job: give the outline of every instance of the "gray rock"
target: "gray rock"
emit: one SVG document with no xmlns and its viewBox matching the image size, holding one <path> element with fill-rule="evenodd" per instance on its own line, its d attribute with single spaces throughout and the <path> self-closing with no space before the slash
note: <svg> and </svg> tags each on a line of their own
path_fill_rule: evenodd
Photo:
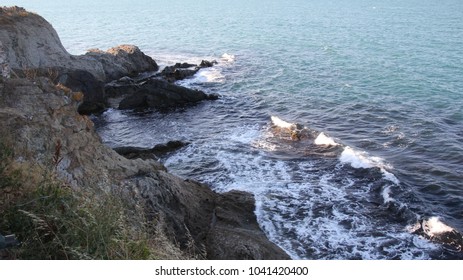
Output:
<svg viewBox="0 0 463 280">
<path fill-rule="evenodd" d="M 286 259 L 290 257 L 282 250 L 269 241 L 258 225 L 254 212 L 255 208 L 255 201 L 253 195 L 245 192 L 237 191 L 232 191 L 221 195 L 217 198 L 212 220 L 210 231 L 208 232 L 207 241 L 208 257 L 211 259 L 237 259 L 241 260 L 246 259 L 271 259 L 275 260 Z"/>
<path fill-rule="evenodd" d="M 102 64 L 105 74 L 107 82 L 121 78 L 121 77 L 135 75 L 141 72 L 157 71 L 159 68 L 155 61 L 150 57 L 141 52 L 139 48 L 133 45 L 122 45 L 108 49 L 106 52 L 96 49 L 89 50 L 86 54 L 86 56 L 91 57 Z"/>
<path fill-rule="evenodd" d="M 87 56 L 74 56 L 69 54 L 64 48 L 54 28 L 44 19 L 40 16 L 36 14 L 28 12 L 22 8 L 16 7 L 7 8 L 7 6 L 0 9 L 0 41 L 3 43 L 11 69 L 16 72 L 31 71 L 35 69 L 59 68 L 84 70 L 91 73 L 98 79 L 102 81 L 106 79 L 102 64 L 91 57 Z"/>
<path fill-rule="evenodd" d="M 8 61 L 7 55 L 3 47 L 3 45 L 1 41 L 0 42 L 0 77 L 7 78 L 11 77 L 10 76 L 10 71 L 11 73 L 10 67 Z"/>
</svg>

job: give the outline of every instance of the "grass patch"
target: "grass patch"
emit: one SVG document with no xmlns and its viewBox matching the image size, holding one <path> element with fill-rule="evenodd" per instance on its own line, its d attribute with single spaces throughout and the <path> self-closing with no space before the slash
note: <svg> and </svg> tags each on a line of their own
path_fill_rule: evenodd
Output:
<svg viewBox="0 0 463 280">
<path fill-rule="evenodd" d="M 21 243 L 20 247 L 4 250 L 0 256 L 11 259 L 174 259 L 185 258 L 178 248 L 167 239 L 160 228 L 159 222 L 147 222 L 142 211 L 135 206 L 130 207 L 117 195 L 87 190 L 74 190 L 56 178 L 52 169 L 37 168 L 33 171 L 14 165 L 12 149 L 0 142 L 0 211 L 2 215 L 0 222 L 0 233 L 4 235 L 15 234 Z M 41 172 L 40 176 L 30 174 Z"/>
</svg>

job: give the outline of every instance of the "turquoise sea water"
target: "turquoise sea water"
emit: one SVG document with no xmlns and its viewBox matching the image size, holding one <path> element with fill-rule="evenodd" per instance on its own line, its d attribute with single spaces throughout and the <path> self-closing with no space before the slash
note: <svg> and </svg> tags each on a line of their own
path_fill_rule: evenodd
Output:
<svg viewBox="0 0 463 280">
<path fill-rule="evenodd" d="M 71 0 L 64 3 L 60 1 L 7 1 L 2 5 L 18 5 L 41 14 L 55 27 L 65 47 L 73 54 L 84 53 L 86 49 L 98 47 L 104 49 L 123 43 L 135 44 L 162 65 L 185 61 L 198 63 L 202 58 L 218 60 L 218 65 L 201 73 L 181 84 L 221 95 L 220 101 L 203 103 L 194 107 L 165 114 L 154 112 L 139 113 L 111 110 L 94 119 L 104 142 L 111 146 L 131 145 L 148 147 L 170 140 L 180 139 L 193 143 L 186 148 L 163 159 L 172 173 L 206 182 L 217 191 L 240 189 L 252 192 L 256 195 L 258 220 L 269 238 L 288 252 L 293 258 L 368 259 L 462 258 L 463 200 L 463 2 L 458 0 L 386 1 L 361 0 L 227 1 L 79 1 Z M 271 121 L 272 116 L 290 123 L 301 123 L 313 137 L 296 143 L 280 132 Z M 337 146 L 316 145 L 320 132 Z"/>
</svg>

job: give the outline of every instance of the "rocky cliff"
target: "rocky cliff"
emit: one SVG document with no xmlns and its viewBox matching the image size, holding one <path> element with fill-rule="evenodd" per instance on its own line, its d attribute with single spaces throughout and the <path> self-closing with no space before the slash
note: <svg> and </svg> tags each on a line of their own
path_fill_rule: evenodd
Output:
<svg viewBox="0 0 463 280">
<path fill-rule="evenodd" d="M 2 143 L 10 143 L 13 164 L 24 166 L 39 166 L 56 174 L 57 179 L 73 190 L 91 189 L 97 192 L 110 193 L 123 197 L 127 208 L 141 209 L 144 214 L 141 223 L 148 224 L 154 220 L 163 220 L 162 229 L 172 244 L 183 250 L 193 250 L 193 254 L 212 259 L 285 259 L 289 258 L 282 250 L 267 240 L 257 223 L 254 213 L 254 200 L 251 194 L 240 192 L 217 194 L 201 183 L 176 177 L 155 160 L 130 159 L 121 156 L 111 149 L 103 145 L 89 118 L 77 113 L 77 108 L 82 102 L 82 94 L 60 84 L 54 84 L 55 77 L 39 72 L 21 79 L 15 73 L 31 67 L 59 67 L 61 72 L 69 75 L 78 71 L 92 74 L 87 78 L 101 81 L 132 72 L 140 72 L 154 67 L 155 61 L 144 64 L 132 63 L 131 52 L 138 52 L 136 48 L 126 46 L 110 50 L 107 54 L 96 51 L 87 56 L 71 56 L 64 50 L 54 29 L 41 17 L 18 8 L 1 8 L 0 13 L 0 64 L 3 73 L 0 79 L 0 139 Z M 108 57 L 114 52 L 128 53 L 122 56 L 124 63 L 120 64 Z M 80 75 L 82 85 L 86 85 L 85 75 Z M 6 191 L 0 187 L 0 192 Z M 9 79 L 10 68 L 12 73 Z"/>
</svg>

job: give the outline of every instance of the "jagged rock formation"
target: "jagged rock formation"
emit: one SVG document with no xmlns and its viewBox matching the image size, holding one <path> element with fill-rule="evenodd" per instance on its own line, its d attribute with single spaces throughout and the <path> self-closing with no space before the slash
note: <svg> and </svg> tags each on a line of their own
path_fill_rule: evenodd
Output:
<svg viewBox="0 0 463 280">
<path fill-rule="evenodd" d="M 268 240 L 258 226 L 254 213 L 254 201 L 251 194 L 235 192 L 227 194 L 217 194 L 204 184 L 179 178 L 169 173 L 163 165 L 152 159 L 127 159 L 103 144 L 94 129 L 90 118 L 77 113 L 77 109 L 82 100 L 82 93 L 51 82 L 58 78 L 39 71 L 26 78 L 16 78 L 0 77 L 0 140 L 4 143 L 11 143 L 14 161 L 21 165 L 37 165 L 54 169 L 59 180 L 75 189 L 89 188 L 103 192 L 113 192 L 118 195 L 122 195 L 127 203 L 142 208 L 148 220 L 164 220 L 164 230 L 173 242 L 178 242 L 181 248 L 191 250 L 192 246 L 196 253 L 212 259 L 289 259 L 288 255 Z M 99 81 L 111 73 L 119 73 L 118 65 L 112 72 L 110 62 L 105 66 L 90 56 L 81 60 L 69 55 L 62 47 L 53 28 L 42 18 L 18 8 L 2 9 L 0 11 L 0 40 L 7 54 L 6 59 L 0 54 L 0 63 L 16 72 L 30 66 L 39 68 L 59 66 L 75 87 L 88 86 L 87 79 Z M 101 72 L 95 76 L 91 73 L 96 69 Z M 97 65 L 95 69 L 86 69 L 91 65 Z"/>
</svg>

